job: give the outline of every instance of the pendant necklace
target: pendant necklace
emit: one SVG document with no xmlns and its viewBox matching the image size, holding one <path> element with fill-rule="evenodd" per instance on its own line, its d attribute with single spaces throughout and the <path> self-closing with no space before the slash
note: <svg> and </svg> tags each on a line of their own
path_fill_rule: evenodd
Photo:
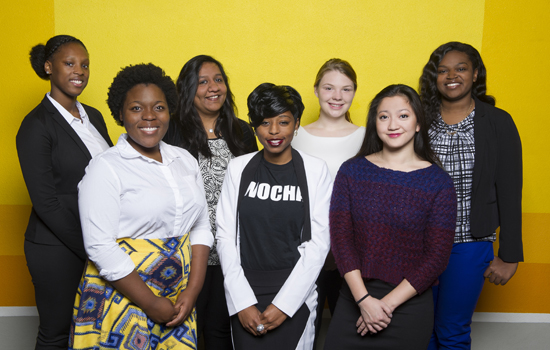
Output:
<svg viewBox="0 0 550 350">
<path fill-rule="evenodd" d="M 452 131 L 450 131 L 450 127 L 446 122 L 445 124 L 445 131 L 448 135 L 453 136 L 456 134 L 458 130 Z M 468 109 L 468 113 L 466 114 L 465 118 L 469 116 L 471 114 L 472 110 L 472 108 L 474 100 L 472 98 L 471 101 L 470 105 Z"/>
</svg>

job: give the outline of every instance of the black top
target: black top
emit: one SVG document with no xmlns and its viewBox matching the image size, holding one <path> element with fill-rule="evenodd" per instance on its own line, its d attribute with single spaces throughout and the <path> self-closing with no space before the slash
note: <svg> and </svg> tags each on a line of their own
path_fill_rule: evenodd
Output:
<svg viewBox="0 0 550 350">
<path fill-rule="evenodd" d="M 507 112 L 475 99 L 476 113 L 474 124 L 475 146 L 475 161 L 473 173 L 471 216 L 470 220 L 472 237 L 484 237 L 493 233 L 500 225 L 499 238 L 499 250 L 498 255 L 504 262 L 516 262 L 523 261 L 522 229 L 522 187 L 523 181 L 521 140 L 513 119 Z"/>
<path fill-rule="evenodd" d="M 77 186 L 85 173 L 85 169 L 92 157 L 82 140 L 47 97 L 44 97 L 41 103 L 25 117 L 17 134 L 16 141 L 18 155 L 23 175 L 33 206 L 25 235 L 26 239 L 37 244 L 52 245 L 65 245 L 81 259 L 85 261 L 87 257 L 84 247 L 78 209 L 78 191 Z M 111 147 L 112 145 L 104 119 L 99 111 L 89 106 L 82 104 L 92 124 Z"/>
<path fill-rule="evenodd" d="M 293 161 L 283 165 L 277 165 L 269 163 L 262 158 L 252 180 L 242 184 L 246 189 L 241 198 L 239 212 L 241 265 L 246 269 L 265 271 L 279 270 L 293 268 L 300 257 L 297 247 L 301 244 L 301 233 L 304 221 L 304 204 Z"/>
</svg>

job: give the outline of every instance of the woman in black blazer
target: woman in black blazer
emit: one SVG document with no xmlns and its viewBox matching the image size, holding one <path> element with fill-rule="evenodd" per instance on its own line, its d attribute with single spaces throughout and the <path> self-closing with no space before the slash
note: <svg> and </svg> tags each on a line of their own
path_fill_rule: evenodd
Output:
<svg viewBox="0 0 550 350">
<path fill-rule="evenodd" d="M 428 118 L 431 122 L 429 134 L 432 147 L 453 179 L 457 195 L 457 223 L 452 254 L 446 270 L 439 278 L 440 284 L 434 288 L 435 314 L 434 332 L 428 349 L 470 349 L 470 323 L 486 277 L 490 283 L 505 285 L 515 273 L 519 262 L 523 260 L 521 219 L 522 183 L 522 151 L 520 138 L 513 120 L 508 113 L 495 107 L 495 98 L 487 95 L 486 78 L 487 73 L 479 52 L 470 45 L 457 42 L 449 42 L 439 47 L 432 53 L 420 79 L 421 98 Z M 492 243 L 496 240 L 496 230 L 500 226 L 498 255 L 494 256 Z"/>
<path fill-rule="evenodd" d="M 86 166 L 92 157 L 112 146 L 103 117 L 97 109 L 78 103 L 77 98 L 87 85 L 89 74 L 89 55 L 83 43 L 72 36 L 59 35 L 49 39 L 46 45 L 36 45 L 30 52 L 31 65 L 39 77 L 51 81 L 51 90 L 44 98 L 23 120 L 16 138 L 17 151 L 24 179 L 33 205 L 26 233 L 24 247 L 27 263 L 35 290 L 35 297 L 40 320 L 36 349 L 67 349 L 73 303 L 86 258 L 82 236 L 78 210 L 77 185 L 83 176 Z"/>
</svg>

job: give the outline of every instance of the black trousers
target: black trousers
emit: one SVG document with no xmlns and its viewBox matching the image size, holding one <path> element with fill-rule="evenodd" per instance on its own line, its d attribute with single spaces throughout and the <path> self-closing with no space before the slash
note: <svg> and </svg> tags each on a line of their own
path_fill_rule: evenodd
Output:
<svg viewBox="0 0 550 350">
<path fill-rule="evenodd" d="M 35 299 L 39 316 L 39 326 L 35 350 L 52 350 L 67 349 L 74 302 L 78 286 L 83 272 L 84 262 L 65 246 L 53 246 L 38 244 L 25 240 L 24 249 L 28 268 L 31 275 L 35 291 Z"/>
<path fill-rule="evenodd" d="M 197 299 L 196 305 L 197 319 L 197 335 L 204 338 L 204 349 L 209 350 L 233 350 L 231 334 L 230 321 L 225 295 L 224 286 L 224 278 L 220 265 L 208 265 L 203 287 Z"/>
<path fill-rule="evenodd" d="M 322 269 L 317 280 L 318 303 L 317 308 L 317 315 L 315 323 L 316 329 L 314 347 L 315 350 L 320 330 L 322 326 L 323 314 L 325 304 L 325 300 L 327 300 L 331 315 L 335 314 L 334 313 L 343 280 L 338 270 L 326 270 Z"/>
<path fill-rule="evenodd" d="M 364 336 L 357 334 L 357 329 L 355 325 L 360 315 L 360 311 L 347 284 L 344 282 L 326 338 L 324 350 L 343 349 L 358 349 L 381 350 L 390 349 L 425 350 L 428 345 L 432 330 L 434 317 L 432 292 L 431 287 L 421 295 L 417 295 L 395 309 L 391 322 L 387 328 L 375 334 L 368 334 Z M 381 299 L 392 290 L 395 286 L 379 280 L 364 280 L 366 286 L 369 293 L 376 298 Z"/>
</svg>

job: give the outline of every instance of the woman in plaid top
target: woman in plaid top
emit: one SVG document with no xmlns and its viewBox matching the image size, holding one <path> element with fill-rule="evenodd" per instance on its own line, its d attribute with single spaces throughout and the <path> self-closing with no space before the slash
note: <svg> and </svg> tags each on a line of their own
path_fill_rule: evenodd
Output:
<svg viewBox="0 0 550 350">
<path fill-rule="evenodd" d="M 434 51 L 424 69 L 420 81 L 421 97 L 430 126 L 429 134 L 432 147 L 445 169 L 453 179 L 457 195 L 457 222 L 453 250 L 447 269 L 439 278 L 440 284 L 434 288 L 435 316 L 434 332 L 429 349 L 471 349 L 470 326 L 474 310 L 486 277 L 492 283 L 505 285 L 514 274 L 519 261 L 523 261 L 521 230 L 522 164 L 521 142 L 515 124 L 509 114 L 495 107 L 495 98 L 486 94 L 486 70 L 478 51 L 470 45 L 456 42 L 450 42 L 441 46 Z M 498 256 L 494 257 L 492 244 L 496 239 L 496 230 L 500 226 L 500 245 Z"/>
</svg>

